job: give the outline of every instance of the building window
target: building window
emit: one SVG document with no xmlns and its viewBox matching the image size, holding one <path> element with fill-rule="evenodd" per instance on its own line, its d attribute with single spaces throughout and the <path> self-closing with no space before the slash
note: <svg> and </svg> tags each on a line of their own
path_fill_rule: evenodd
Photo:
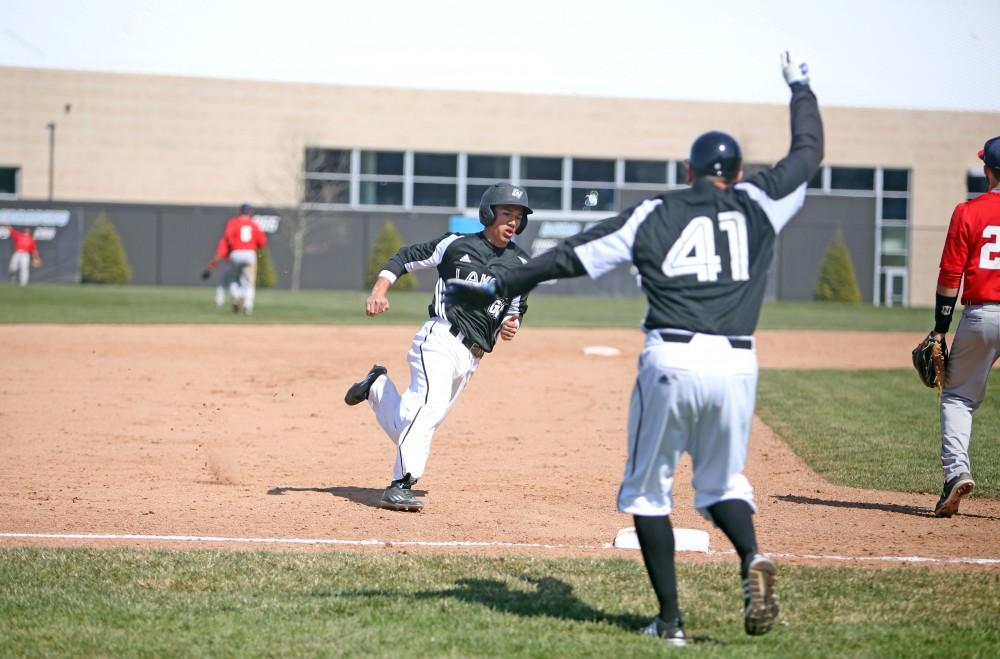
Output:
<svg viewBox="0 0 1000 659">
<path fill-rule="evenodd" d="M 580 182 L 597 182 L 614 183 L 615 179 L 615 160 L 573 158 L 572 165 L 573 180 Z"/>
<path fill-rule="evenodd" d="M 477 208 L 486 190 L 492 184 L 468 184 L 466 188 L 466 203 L 469 208 Z M 529 203 L 531 200 L 529 194 Z"/>
<path fill-rule="evenodd" d="M 626 160 L 624 164 L 624 183 L 663 185 L 667 184 L 668 165 L 668 161 L 646 160 Z"/>
<path fill-rule="evenodd" d="M 901 169 L 883 169 L 883 190 L 894 192 L 908 192 L 908 182 L 909 170 Z"/>
<path fill-rule="evenodd" d="M 402 176 L 404 172 L 404 152 L 391 152 L 361 151 L 361 175 L 385 175 Z"/>
<path fill-rule="evenodd" d="M 335 149 L 307 148 L 305 156 L 305 171 L 311 173 L 346 174 L 350 174 L 351 150 Z"/>
<path fill-rule="evenodd" d="M 436 183 L 414 182 L 413 189 L 413 202 L 414 206 L 420 206 L 443 207 L 452 208 L 456 207 L 457 201 L 456 192 L 457 188 L 455 183 Z"/>
<path fill-rule="evenodd" d="M 823 178 L 824 168 L 820 167 L 812 179 L 809 181 L 808 186 L 809 189 L 813 189 L 822 190 L 824 186 L 823 185 Z"/>
<path fill-rule="evenodd" d="M 309 178 L 305 182 L 305 201 L 308 203 L 331 204 L 345 204 L 349 203 L 350 191 L 350 186 L 349 181 L 323 180 L 317 180 Z"/>
<path fill-rule="evenodd" d="M 569 210 L 582 210 L 613 211 L 615 208 L 615 188 L 611 187 L 595 187 L 587 186 L 581 187 L 575 183 L 572 192 L 572 208 Z"/>
<path fill-rule="evenodd" d="M 467 160 L 467 177 L 470 179 L 487 179 L 493 182 L 501 181 L 510 179 L 510 156 L 488 155 L 468 155 Z M 470 202 L 473 197 L 469 196 Z"/>
<path fill-rule="evenodd" d="M 562 191 L 561 186 L 525 186 L 528 192 L 529 203 L 533 210 L 558 210 L 562 209 Z"/>
<path fill-rule="evenodd" d="M 457 174 L 457 156 L 454 154 L 444 154 L 414 153 L 414 177 L 439 177 L 454 178 Z"/>
<path fill-rule="evenodd" d="M 17 188 L 19 168 L 15 167 L 0 167 L 0 195 L 13 197 L 17 195 Z"/>
<path fill-rule="evenodd" d="M 562 181 L 563 175 L 563 159 L 555 157 L 521 157 L 520 178 L 523 180 L 554 181 Z"/>
<path fill-rule="evenodd" d="M 885 220 L 907 220 L 907 210 L 908 202 L 907 198 L 894 198 L 886 197 L 882 199 L 882 218 Z"/>
<path fill-rule="evenodd" d="M 367 205 L 384 205 L 403 206 L 403 186 L 402 182 L 379 181 L 366 181 L 362 180 L 360 186 L 360 196 L 359 203 Z"/>
<path fill-rule="evenodd" d="M 457 203 L 457 188 L 458 155 L 454 154 L 413 153 L 413 206 L 456 208 Z"/>
<path fill-rule="evenodd" d="M 907 231 L 906 227 L 900 226 L 883 226 L 881 229 L 882 234 L 881 241 L 881 250 L 883 254 L 893 254 L 906 256 L 907 248 Z"/>
<path fill-rule="evenodd" d="M 874 189 L 874 176 L 875 170 L 871 168 L 857 168 L 831 167 L 831 188 L 834 190 L 864 190 L 869 191 Z"/>
<path fill-rule="evenodd" d="M 404 202 L 403 188 L 404 178 L 404 152 L 384 151 L 360 151 L 360 168 L 359 203 L 363 205 L 385 205 L 402 206 Z"/>
</svg>

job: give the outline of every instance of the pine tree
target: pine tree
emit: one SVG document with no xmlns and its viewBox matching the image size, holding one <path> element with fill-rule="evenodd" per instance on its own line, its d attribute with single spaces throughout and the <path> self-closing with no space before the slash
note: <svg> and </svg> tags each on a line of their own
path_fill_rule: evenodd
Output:
<svg viewBox="0 0 1000 659">
<path fill-rule="evenodd" d="M 81 270 L 82 283 L 117 284 L 126 284 L 131 278 L 132 272 L 119 236 L 107 213 L 102 211 L 86 235 L 82 245 Z"/>
<path fill-rule="evenodd" d="M 258 289 L 271 288 L 276 284 L 277 276 L 269 253 L 269 249 L 265 246 L 258 249 L 257 254 L 256 286 Z"/>
<path fill-rule="evenodd" d="M 853 303 L 861 303 L 861 294 L 857 284 L 856 276 L 850 253 L 843 238 L 842 232 L 839 228 L 830 243 L 822 264 L 817 284 L 815 289 L 814 298 L 819 301 L 831 301 Z"/>
<path fill-rule="evenodd" d="M 367 285 L 369 289 L 374 283 L 387 261 L 394 256 L 403 244 L 401 236 L 392 221 L 386 221 L 381 232 L 375 242 L 368 262 Z M 404 274 L 394 283 L 393 290 L 400 291 L 410 291 L 416 288 L 415 278 L 408 274 Z"/>
</svg>

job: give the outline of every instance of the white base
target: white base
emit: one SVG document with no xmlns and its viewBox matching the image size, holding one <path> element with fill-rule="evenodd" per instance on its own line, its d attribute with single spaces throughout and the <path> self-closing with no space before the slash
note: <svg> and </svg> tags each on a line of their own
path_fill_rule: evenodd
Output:
<svg viewBox="0 0 1000 659">
<path fill-rule="evenodd" d="M 709 534 L 701 530 L 681 528 L 674 528 L 675 551 L 690 551 L 706 553 L 709 551 Z M 627 527 L 619 530 L 613 542 L 613 547 L 625 549 L 639 549 L 639 542 L 634 527 Z"/>
<path fill-rule="evenodd" d="M 583 348 L 583 352 L 585 355 L 609 357 L 616 357 L 621 355 L 621 351 L 616 348 L 608 346 L 587 346 Z"/>
</svg>

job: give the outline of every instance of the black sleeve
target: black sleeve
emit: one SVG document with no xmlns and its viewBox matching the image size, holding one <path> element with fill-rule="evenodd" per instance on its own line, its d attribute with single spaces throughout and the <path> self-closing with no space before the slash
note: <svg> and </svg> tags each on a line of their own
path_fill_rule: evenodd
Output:
<svg viewBox="0 0 1000 659">
<path fill-rule="evenodd" d="M 564 241 L 550 250 L 530 260 L 523 266 L 504 272 L 497 277 L 498 293 L 502 296 L 512 299 L 518 296 L 524 296 L 541 282 L 559 278 L 576 277 L 587 273 L 568 242 Z"/>
<path fill-rule="evenodd" d="M 761 189 L 772 199 L 780 199 L 790 194 L 803 184 L 811 180 L 818 170 L 824 156 L 824 131 L 816 97 L 807 84 L 795 84 L 793 88 L 792 97 L 790 101 L 791 143 L 788 154 L 772 168 L 749 177 L 746 181 Z"/>
<path fill-rule="evenodd" d="M 530 260 L 523 266 L 505 273 L 497 278 L 498 294 L 507 297 L 529 291 L 542 282 L 554 279 L 572 278 L 587 274 L 595 278 L 619 264 L 630 261 L 636 228 L 663 200 L 656 198 L 644 202 L 617 215 L 598 222 L 586 230 L 566 239 L 550 250 Z M 585 253 L 582 259 L 578 249 Z"/>
<path fill-rule="evenodd" d="M 434 240 L 402 247 L 386 264 L 383 269 L 394 274 L 397 278 L 408 272 L 434 267 L 441 263 L 446 247 L 452 243 L 457 234 L 447 233 Z"/>
</svg>

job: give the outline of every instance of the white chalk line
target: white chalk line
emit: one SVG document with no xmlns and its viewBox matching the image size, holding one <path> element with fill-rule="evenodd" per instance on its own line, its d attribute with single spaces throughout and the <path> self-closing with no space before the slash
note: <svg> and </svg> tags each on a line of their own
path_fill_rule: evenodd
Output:
<svg viewBox="0 0 1000 659">
<path fill-rule="evenodd" d="M 619 549 L 610 544 L 598 545 L 545 544 L 490 541 L 386 541 L 374 539 L 354 540 L 311 538 L 269 538 L 173 535 L 53 533 L 0 532 L 0 538 L 108 541 L 181 542 L 309 545 L 387 547 L 408 546 L 438 548 L 448 547 L 471 548 L 559 549 L 584 550 L 613 549 L 617 551 L 636 551 Z M 770 552 L 771 557 L 798 560 L 816 560 L 836 562 L 891 562 L 940 564 L 1000 565 L 1000 559 L 967 557 L 939 558 L 915 556 L 852 556 L 782 553 Z M 733 550 L 698 552 L 716 555 L 734 554 Z"/>
</svg>

